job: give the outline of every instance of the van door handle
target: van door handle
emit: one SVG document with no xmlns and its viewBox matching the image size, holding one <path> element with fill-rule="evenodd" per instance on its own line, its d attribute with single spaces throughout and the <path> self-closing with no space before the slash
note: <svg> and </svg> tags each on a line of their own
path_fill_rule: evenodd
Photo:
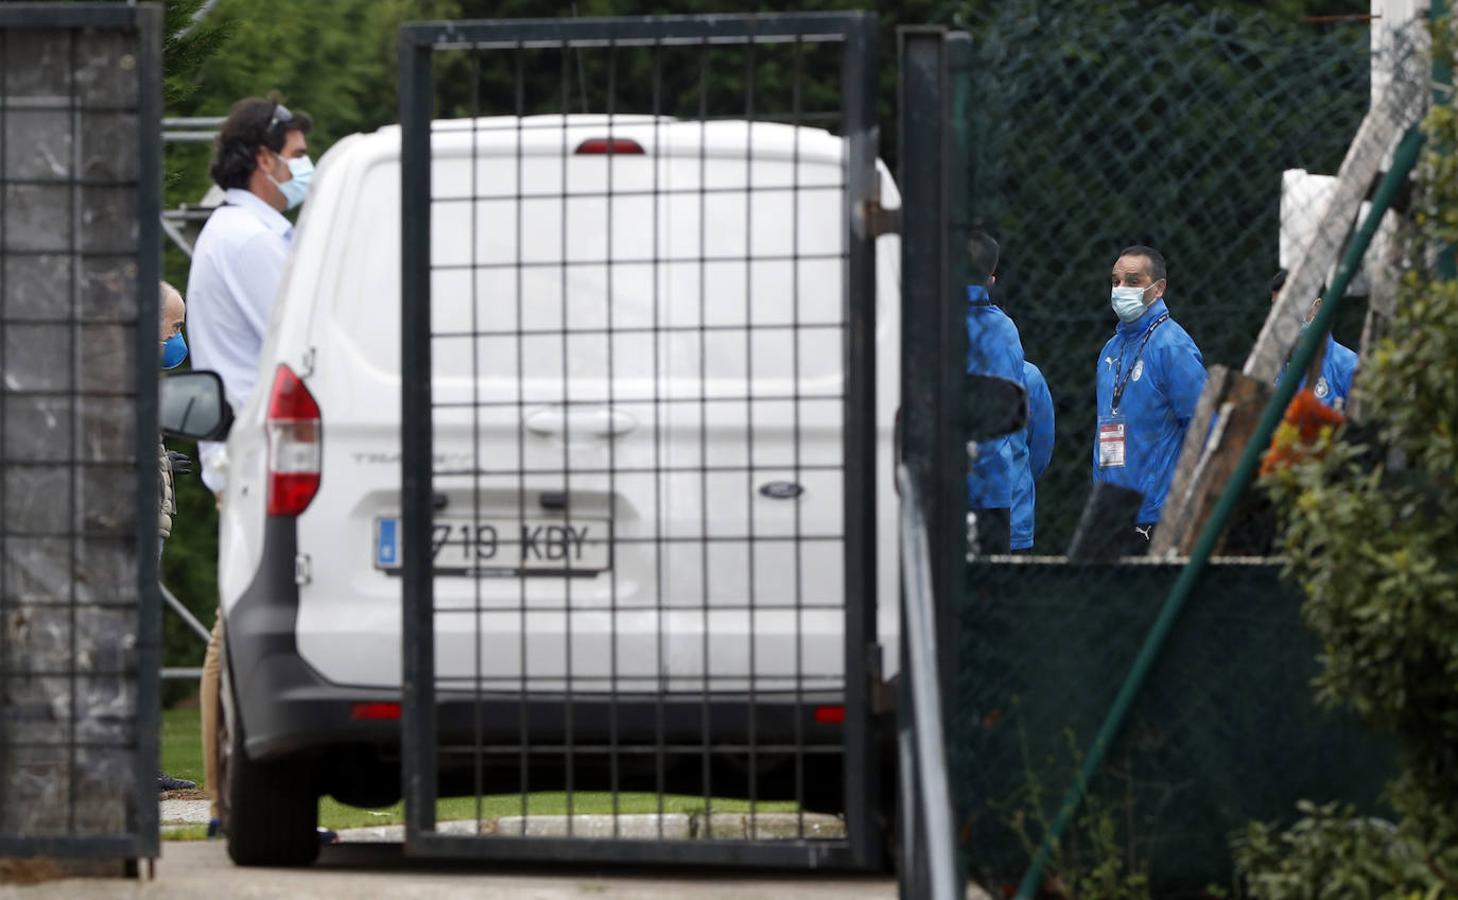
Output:
<svg viewBox="0 0 1458 900">
<path fill-rule="evenodd" d="M 524 426 L 533 433 L 546 436 L 586 435 L 601 438 L 617 437 L 632 431 L 637 425 L 636 419 L 629 413 L 604 406 L 562 407 L 557 406 L 540 409 L 527 414 L 523 420 Z"/>
</svg>

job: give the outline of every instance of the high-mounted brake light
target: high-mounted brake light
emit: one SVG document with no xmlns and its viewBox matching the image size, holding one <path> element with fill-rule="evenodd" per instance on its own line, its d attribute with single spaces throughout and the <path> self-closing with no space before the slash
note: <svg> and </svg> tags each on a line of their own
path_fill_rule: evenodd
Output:
<svg viewBox="0 0 1458 900">
<path fill-rule="evenodd" d="M 623 138 L 592 138 L 583 141 L 575 150 L 576 155 L 642 155 L 646 152 L 637 141 Z"/>
<path fill-rule="evenodd" d="M 271 516 L 297 516 L 307 508 L 317 493 L 320 485 L 322 460 L 322 426 L 320 408 L 303 383 L 286 364 L 277 368 L 270 396 L 266 424 L 268 443 L 268 486 L 267 513 Z"/>
</svg>

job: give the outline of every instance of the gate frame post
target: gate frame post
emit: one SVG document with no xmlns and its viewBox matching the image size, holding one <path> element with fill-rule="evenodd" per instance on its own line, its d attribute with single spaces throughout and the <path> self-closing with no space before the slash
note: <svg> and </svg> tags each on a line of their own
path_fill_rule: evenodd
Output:
<svg viewBox="0 0 1458 900">
<path fill-rule="evenodd" d="M 966 451 L 961 429 L 963 381 L 968 342 L 960 294 L 965 279 L 966 183 L 966 129 L 952 126 L 952 58 L 964 68 L 970 55 L 970 39 L 938 27 L 899 28 L 898 145 L 902 199 L 902 263 L 901 456 L 924 503 L 936 612 L 940 684 L 950 684 L 956 641 L 954 607 L 965 579 Z M 903 864 L 909 877 L 902 880 L 903 896 L 927 896 L 930 886 L 925 837 L 913 797 L 902 797 Z M 910 679 L 899 678 L 898 719 L 902 728 L 911 722 Z M 900 645 L 903 672 L 909 655 L 903 591 Z M 959 131 L 962 139 L 954 145 L 953 131 Z M 900 765 L 912 763 L 903 752 Z"/>
<path fill-rule="evenodd" d="M 843 433 L 845 460 L 843 496 L 848 525 L 852 516 L 860 521 L 847 529 L 844 549 L 846 619 L 844 633 L 845 706 L 844 767 L 846 823 L 853 858 L 859 867 L 878 868 L 883 844 L 876 818 L 882 791 L 872 697 L 882 679 L 877 624 L 876 384 L 876 232 L 866 210 L 880 198 L 879 151 L 879 125 L 877 116 L 878 40 L 875 18 L 863 18 L 847 31 L 842 74 L 842 111 L 847 159 L 845 214 L 847 247 L 844 280 L 847 311 L 846 400 Z"/>
<path fill-rule="evenodd" d="M 135 115 L 135 139 L 115 148 L 122 154 L 135 153 L 136 176 L 118 176 L 114 189 L 135 191 L 135 235 L 132 249 L 107 254 L 134 264 L 135 320 L 117 319 L 116 328 L 135 328 L 130 336 L 133 386 L 118 389 L 118 400 L 132 399 L 129 418 L 114 423 L 133 427 L 132 460 L 119 454 L 95 461 L 119 466 L 134 464 L 135 569 L 128 565 L 126 576 L 136 591 L 134 659 L 117 678 L 134 688 L 134 708 L 126 724 L 134 737 L 98 740 L 96 749 L 130 753 L 129 766 L 118 766 L 118 772 L 132 777 L 127 789 L 125 826 L 95 834 L 78 829 L 74 822 L 62 833 L 24 833 L 23 826 L 0 835 L 0 856 L 122 861 L 121 872 L 134 876 L 140 859 L 154 860 L 161 854 L 156 779 L 160 764 L 161 595 L 159 586 L 158 483 L 158 419 L 160 378 L 155 330 L 159 312 L 162 271 L 160 223 L 163 177 L 161 141 L 163 16 L 159 5 L 82 2 L 65 4 L 0 4 L 0 37 L 25 41 L 25 33 L 43 29 L 70 33 L 68 41 L 76 41 L 76 32 L 118 32 L 136 39 L 118 60 L 123 72 L 135 72 L 136 100 L 120 102 L 110 113 Z M 87 128 L 95 138 L 101 129 L 86 120 L 85 113 L 98 109 L 79 102 L 75 68 L 67 65 L 68 126 L 73 163 Z M 85 320 L 74 310 L 54 323 L 72 330 L 72 367 L 84 348 L 79 329 Z M 73 220 L 69 249 L 54 251 L 74 269 L 83 250 L 81 225 Z M 86 182 L 77 165 L 51 183 L 80 198 Z M 86 674 L 76 654 L 74 633 L 69 654 L 63 656 L 68 678 Z M 73 409 L 88 390 L 78 380 L 63 392 Z M 84 720 L 74 703 L 64 720 L 74 733 Z M 96 601 L 78 601 L 74 591 L 61 610 L 96 605 Z M 78 804 L 75 780 L 64 792 L 72 813 Z M 0 777 L 0 807 L 9 801 L 7 779 Z M 0 122 L 4 120 L 14 103 L 0 96 Z M 73 516 L 83 508 L 74 492 L 66 514 Z M 81 442 L 87 429 L 76 423 L 70 442 Z M 78 577 L 74 553 L 67 573 L 73 587 Z M 68 216 L 80 216 L 80 200 L 70 200 Z M 75 302 L 77 276 L 72 272 L 69 298 Z M 72 471 L 80 462 L 73 460 L 53 460 Z M 7 611 L 15 601 L 4 601 L 0 610 Z M 123 584 L 102 586 L 122 592 Z"/>
<path fill-rule="evenodd" d="M 429 522 L 432 511 L 433 470 L 432 389 L 429 377 L 408 378 L 408 373 L 431 373 L 431 134 L 433 111 L 432 45 L 407 27 L 400 30 L 400 149 L 402 222 L 416 222 L 419 227 L 402 227 L 401 295 L 402 548 L 402 796 L 405 802 L 407 853 L 422 832 L 435 830 L 437 786 L 436 743 L 436 713 L 434 700 L 433 577 L 429 527 L 411 527 L 411 523 Z"/>
<path fill-rule="evenodd" d="M 161 771 L 160 746 L 160 688 L 162 665 L 162 607 L 157 495 L 158 470 L 154 458 L 160 402 L 160 374 L 154 362 L 156 345 L 149 324 L 159 319 L 160 292 L 153 287 L 162 281 L 161 214 L 163 187 L 163 159 L 160 127 L 162 115 L 163 18 L 160 6 L 141 5 L 131 9 L 138 34 L 138 97 L 137 108 L 139 139 L 138 198 L 138 251 L 137 402 L 139 473 L 137 510 L 139 571 L 136 777 L 137 781 L 137 857 L 152 860 L 160 856 L 160 808 L 155 801 L 154 775 Z"/>
</svg>

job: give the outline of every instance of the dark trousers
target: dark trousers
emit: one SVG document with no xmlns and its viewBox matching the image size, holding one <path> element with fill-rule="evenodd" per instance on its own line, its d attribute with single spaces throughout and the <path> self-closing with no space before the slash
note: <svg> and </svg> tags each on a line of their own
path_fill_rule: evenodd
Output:
<svg viewBox="0 0 1458 900">
<path fill-rule="evenodd" d="M 1120 555 L 1134 557 L 1147 555 L 1149 551 L 1157 524 L 1138 525 L 1130 529 L 1123 538 Z"/>
<path fill-rule="evenodd" d="M 999 554 L 1006 554 L 1010 552 L 1010 511 L 1006 508 L 974 508 L 970 510 L 976 517 L 976 553 L 980 556 Z"/>
</svg>

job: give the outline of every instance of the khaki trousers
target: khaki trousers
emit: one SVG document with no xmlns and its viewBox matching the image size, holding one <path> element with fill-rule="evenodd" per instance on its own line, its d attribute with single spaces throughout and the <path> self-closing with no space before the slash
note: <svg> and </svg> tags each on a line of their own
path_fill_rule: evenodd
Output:
<svg viewBox="0 0 1458 900">
<path fill-rule="evenodd" d="M 222 611 L 220 602 L 205 654 L 199 691 L 201 740 L 203 755 L 205 788 L 210 801 L 210 816 L 214 819 L 220 819 L 219 795 L 220 785 L 218 767 L 218 741 L 219 729 L 222 719 L 220 665 L 222 638 Z M 223 503 L 223 492 L 215 492 L 215 507 L 221 514 Z"/>
<path fill-rule="evenodd" d="M 200 688 L 201 728 L 205 786 L 211 805 L 211 818 L 220 818 L 219 803 L 218 740 L 222 714 L 220 685 L 220 660 L 222 636 L 222 617 L 219 609 L 204 658 Z"/>
</svg>

